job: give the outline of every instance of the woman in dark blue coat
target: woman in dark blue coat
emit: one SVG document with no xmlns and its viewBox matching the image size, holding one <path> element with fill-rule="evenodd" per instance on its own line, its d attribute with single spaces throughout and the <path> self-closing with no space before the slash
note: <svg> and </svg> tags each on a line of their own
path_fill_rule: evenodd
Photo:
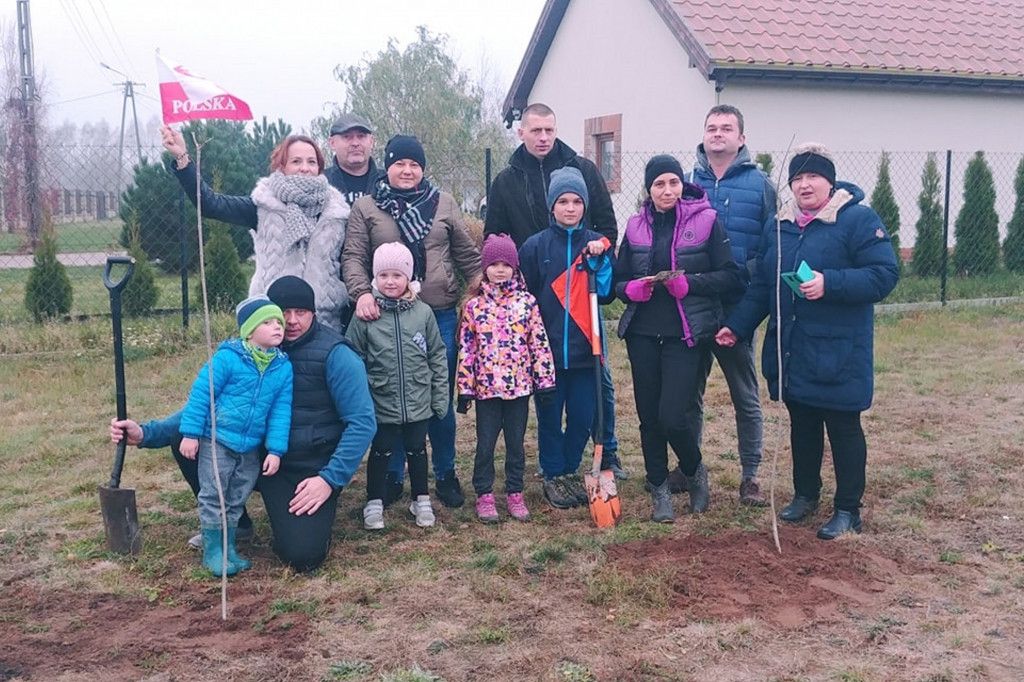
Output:
<svg viewBox="0 0 1024 682">
<path fill-rule="evenodd" d="M 826 147 L 812 142 L 797 147 L 789 166 L 789 185 L 795 198 L 780 210 L 779 223 L 766 226 L 756 272 L 746 295 L 716 337 L 721 345 L 732 345 L 739 338 L 749 338 L 765 316 L 770 318 L 763 349 L 762 366 L 773 399 L 783 399 L 790 414 L 795 498 L 779 515 L 783 521 L 798 522 L 809 516 L 819 505 L 825 428 L 832 450 L 836 481 L 833 516 L 818 532 L 818 538 L 830 540 L 845 532 L 861 530 L 860 507 L 865 486 L 866 444 L 860 420 L 861 412 L 870 406 L 873 392 L 873 307 L 895 287 L 900 275 L 889 235 L 876 212 L 862 203 L 864 192 L 851 183 L 836 182 L 834 162 Z M 812 274 L 795 289 L 782 281 L 776 268 L 781 250 L 781 272 L 796 272 L 805 261 Z M 780 337 L 782 368 L 778 367 Z M 777 288 L 780 307 L 775 306 Z"/>
</svg>

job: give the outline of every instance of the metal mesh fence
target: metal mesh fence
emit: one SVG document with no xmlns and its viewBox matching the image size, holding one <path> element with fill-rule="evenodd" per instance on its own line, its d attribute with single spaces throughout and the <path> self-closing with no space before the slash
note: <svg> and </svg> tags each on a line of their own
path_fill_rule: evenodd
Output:
<svg viewBox="0 0 1024 682">
<path fill-rule="evenodd" d="M 157 298 L 150 311 L 181 311 L 188 292 L 195 292 L 195 215 L 172 174 L 162 168 L 162 148 L 142 149 L 146 161 L 139 165 L 134 149 L 122 164 L 117 147 L 54 147 L 39 149 L 39 215 L 34 226 L 24 179 L 16 167 L 5 167 L 0 176 L 0 324 L 34 319 L 26 300 L 26 291 L 35 286 L 37 299 L 59 299 L 65 295 L 56 270 L 34 265 L 47 256 L 42 237 L 50 233 L 71 291 L 66 307 L 55 309 L 57 317 L 99 315 L 109 312 L 109 300 L 100 275 L 108 253 L 125 253 L 127 241 L 126 219 L 135 214 L 139 229 L 158 236 L 147 239 L 147 257 L 155 260 Z M 1024 253 L 1019 258 L 1003 248 L 1014 209 L 1024 211 L 1013 185 L 1022 158 L 1015 154 L 1001 154 L 890 152 L 889 171 L 894 204 L 898 212 L 898 230 L 891 219 L 887 227 L 898 235 L 905 275 L 887 302 L 933 301 L 964 298 L 1018 296 L 1024 294 Z M 484 160 L 459 152 L 445 153 L 432 150 L 427 174 L 440 188 L 453 193 L 467 215 L 478 216 L 492 170 Z M 614 189 L 612 196 L 620 226 L 637 209 L 643 196 L 643 169 L 654 152 L 618 153 L 608 174 Z M 881 152 L 836 152 L 837 177 L 860 186 L 869 205 L 878 182 Z M 784 178 L 779 180 L 788 162 L 783 151 L 757 155 L 775 180 L 783 201 L 791 197 Z M 925 170 L 931 157 L 936 172 L 922 202 Z M 232 233 L 242 258 L 247 258 L 245 229 Z M 673 152 L 687 170 L 695 165 L 694 151 Z M 203 176 L 217 187 L 222 171 L 204 169 Z M 494 174 L 504 167 L 506 152 L 495 154 Z M 32 284 L 33 268 L 41 271 Z"/>
<path fill-rule="evenodd" d="M 1016 207 L 1019 221 L 1024 221 L 1024 199 L 1015 192 L 1015 179 L 1021 173 L 1022 155 L 1010 153 L 982 154 L 939 151 L 935 152 L 888 152 L 892 202 L 899 218 L 883 220 L 898 240 L 904 277 L 886 302 L 924 302 L 971 298 L 994 298 L 1024 295 L 1024 255 L 1003 248 Z M 612 197 L 620 227 L 638 208 L 645 195 L 643 180 L 645 163 L 656 153 L 671 153 L 679 159 L 685 172 L 692 170 L 697 159 L 694 150 L 671 152 L 626 152 L 616 155 L 616 167 L 606 174 L 619 189 Z M 834 152 L 838 180 L 858 185 L 866 194 L 862 202 L 875 208 L 885 217 L 882 208 L 873 202 L 883 152 Z M 770 174 L 782 203 L 792 198 L 785 178 L 789 160 L 785 152 L 754 153 L 758 162 Z M 935 165 L 930 192 L 924 192 L 926 168 L 930 158 Z"/>
<path fill-rule="evenodd" d="M 135 149 L 125 150 L 124 163 L 119 163 L 120 153 L 116 147 L 44 147 L 39 150 L 39 209 L 33 218 L 24 176 L 11 167 L 0 173 L 0 325 L 21 322 L 37 318 L 26 294 L 38 305 L 41 298 L 46 316 L 60 319 L 109 314 L 109 296 L 101 278 L 107 255 L 127 253 L 130 228 L 139 230 L 148 260 L 153 261 L 157 299 L 144 313 L 178 313 L 186 306 L 197 310 L 198 295 L 196 214 L 173 174 L 165 168 L 162 147 L 142 148 L 142 164 Z M 479 214 L 486 192 L 486 161 L 461 152 L 447 154 L 432 152 L 426 174 L 436 186 L 453 194 L 470 222 Z M 247 228 L 231 228 L 231 235 L 243 262 L 253 252 Z M 216 188 L 225 184 L 225 169 L 203 166 L 202 176 Z M 58 265 L 35 265 L 47 256 L 46 234 L 53 237 Z M 204 220 L 204 234 L 208 236 L 215 221 Z M 252 264 L 242 265 L 247 276 L 251 274 Z M 256 177 L 267 174 L 265 166 L 255 172 Z M 33 270 L 41 274 L 33 279 Z"/>
</svg>

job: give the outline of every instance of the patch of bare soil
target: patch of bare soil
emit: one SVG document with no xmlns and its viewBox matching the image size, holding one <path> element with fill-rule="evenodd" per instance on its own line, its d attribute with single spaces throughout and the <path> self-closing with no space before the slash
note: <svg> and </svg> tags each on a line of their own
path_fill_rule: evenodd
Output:
<svg viewBox="0 0 1024 682">
<path fill-rule="evenodd" d="M 816 539 L 813 528 L 787 527 L 780 538 L 782 554 L 777 551 L 770 535 L 749 533 L 733 530 L 707 537 L 691 535 L 683 538 L 664 538 L 626 543 L 608 549 L 609 563 L 629 572 L 678 570 L 670 606 L 694 618 L 734 619 L 757 616 L 789 628 L 797 628 L 810 623 L 842 619 L 845 606 L 860 608 L 877 603 L 893 578 L 894 561 L 865 550 L 857 544 L 843 541 L 826 542 Z"/>
<path fill-rule="evenodd" d="M 96 679 L 120 680 L 139 679 L 165 669 L 195 670 L 212 660 L 229 660 L 256 655 L 299 661 L 311 627 L 309 616 L 300 612 L 282 614 L 268 619 L 268 608 L 273 595 L 244 593 L 230 594 L 228 620 L 221 620 L 220 590 L 196 586 L 191 594 L 180 594 L 179 606 L 151 603 L 143 599 L 111 594 L 95 594 L 5 588 L 0 598 L 0 679 L 51 680 L 68 673 L 88 673 Z"/>
</svg>

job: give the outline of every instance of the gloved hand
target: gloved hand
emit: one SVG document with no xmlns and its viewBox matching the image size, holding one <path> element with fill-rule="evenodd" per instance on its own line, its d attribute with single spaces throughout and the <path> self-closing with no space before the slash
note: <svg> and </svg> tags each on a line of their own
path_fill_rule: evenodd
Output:
<svg viewBox="0 0 1024 682">
<path fill-rule="evenodd" d="M 466 395 L 459 395 L 457 401 L 456 412 L 461 414 L 465 414 L 469 411 L 471 404 L 473 400 L 472 396 Z"/>
<path fill-rule="evenodd" d="M 635 279 L 626 283 L 624 290 L 625 296 L 631 301 L 639 303 L 650 301 L 653 291 L 653 282 L 648 280 Z"/>
<path fill-rule="evenodd" d="M 535 396 L 538 406 L 545 407 L 552 405 L 555 397 L 555 388 L 548 388 L 536 392 Z"/>
<path fill-rule="evenodd" d="M 664 285 L 669 294 L 678 299 L 682 299 L 686 297 L 689 291 L 689 284 L 686 275 L 679 275 L 679 276 L 669 279 L 664 282 Z"/>
</svg>

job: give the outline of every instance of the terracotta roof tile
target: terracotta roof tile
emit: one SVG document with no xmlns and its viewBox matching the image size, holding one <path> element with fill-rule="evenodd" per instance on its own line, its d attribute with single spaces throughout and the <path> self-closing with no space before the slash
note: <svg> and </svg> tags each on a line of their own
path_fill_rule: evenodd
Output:
<svg viewBox="0 0 1024 682">
<path fill-rule="evenodd" d="M 999 76 L 1024 79 L 1024 3 L 1020 0 L 975 0 L 969 5 L 949 0 L 846 0 L 842 3 L 819 0 L 674 0 L 670 3 L 715 65 L 792 65 L 836 69 L 855 69 L 864 71 Z"/>
</svg>

